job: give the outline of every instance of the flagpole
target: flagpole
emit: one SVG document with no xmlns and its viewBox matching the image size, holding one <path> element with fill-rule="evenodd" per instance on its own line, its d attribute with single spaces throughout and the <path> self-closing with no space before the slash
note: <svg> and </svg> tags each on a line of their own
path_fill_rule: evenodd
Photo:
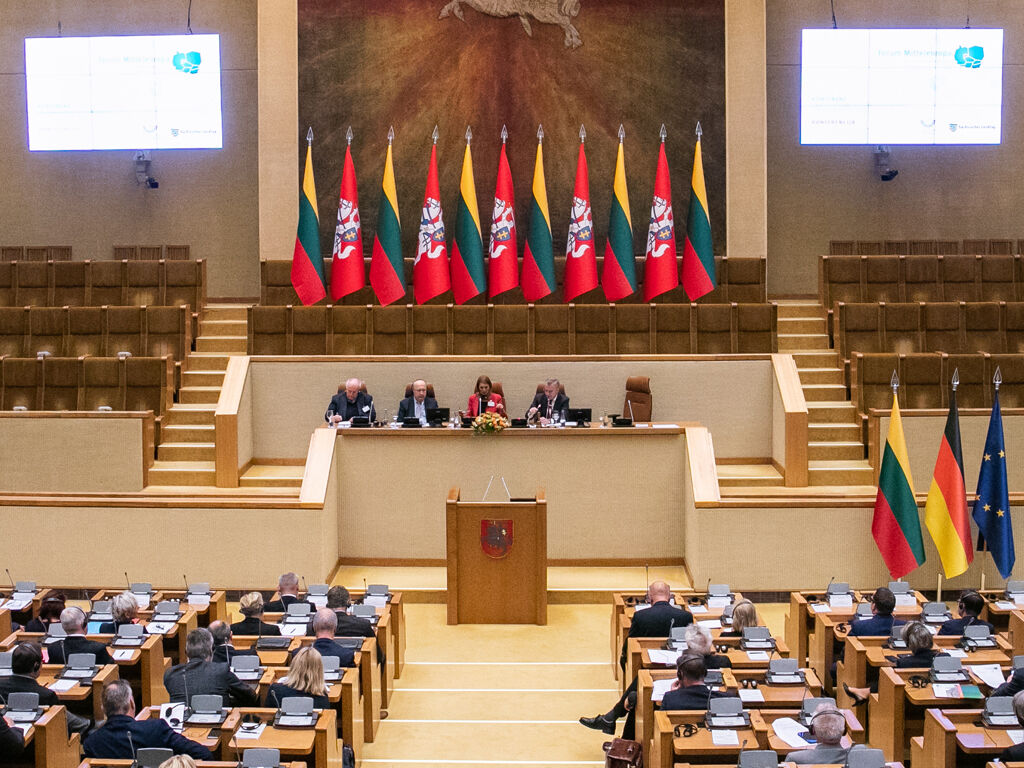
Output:
<svg viewBox="0 0 1024 768">
<path fill-rule="evenodd" d="M 936 602 L 942 602 L 942 592 L 943 576 L 940 572 L 937 577 L 937 591 Z"/>
<path fill-rule="evenodd" d="M 980 589 L 983 593 L 985 589 L 985 578 L 986 576 L 984 567 L 986 559 L 984 555 L 988 552 L 987 539 L 985 539 L 982 548 L 982 568 L 981 585 Z M 997 398 L 1000 386 L 1002 382 L 1001 369 L 998 365 L 993 376 L 993 385 Z"/>
</svg>

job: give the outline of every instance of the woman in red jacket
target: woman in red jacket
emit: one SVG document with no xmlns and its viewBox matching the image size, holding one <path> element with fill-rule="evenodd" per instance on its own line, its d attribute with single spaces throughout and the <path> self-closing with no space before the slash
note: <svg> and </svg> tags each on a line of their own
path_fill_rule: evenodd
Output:
<svg viewBox="0 0 1024 768">
<path fill-rule="evenodd" d="M 482 375 L 477 380 L 474 394 L 469 397 L 468 404 L 469 415 L 473 417 L 478 416 L 481 412 L 481 402 L 483 405 L 483 412 L 495 412 L 501 414 L 505 414 L 505 408 L 501 395 L 491 392 L 492 383 L 488 376 Z"/>
</svg>

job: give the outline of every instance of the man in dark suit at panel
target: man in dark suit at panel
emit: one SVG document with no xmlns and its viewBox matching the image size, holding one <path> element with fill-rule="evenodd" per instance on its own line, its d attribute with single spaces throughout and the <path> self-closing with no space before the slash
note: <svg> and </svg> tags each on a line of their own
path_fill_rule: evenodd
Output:
<svg viewBox="0 0 1024 768">
<path fill-rule="evenodd" d="M 106 646 L 99 642 L 87 639 L 85 635 L 87 619 L 86 615 L 82 609 L 71 605 L 63 610 L 60 617 L 61 624 L 66 633 L 66 637 L 47 645 L 49 663 L 65 664 L 69 655 L 79 653 L 88 653 L 96 655 L 96 664 L 113 664 L 113 660 L 109 654 Z"/>
<path fill-rule="evenodd" d="M 372 396 L 363 390 L 363 382 L 357 378 L 350 378 L 345 383 L 344 389 L 333 396 L 325 414 L 325 420 L 331 424 L 337 424 L 343 421 L 349 421 L 354 417 L 368 417 L 371 422 L 375 420 L 375 413 Z"/>
<path fill-rule="evenodd" d="M 703 683 L 707 670 L 703 656 L 687 650 L 677 661 L 677 680 L 673 688 L 665 693 L 661 706 L 662 710 L 689 710 L 693 709 L 704 710 L 708 708 L 710 699 L 731 695 L 718 691 L 712 691 Z"/>
<path fill-rule="evenodd" d="M 186 640 L 187 663 L 174 666 L 164 674 L 164 685 L 172 703 L 189 703 L 192 697 L 198 694 L 221 695 L 226 706 L 254 706 L 257 702 L 256 692 L 237 677 L 226 664 L 212 662 L 213 640 L 211 633 L 206 628 L 197 628 L 188 633 Z"/>
<path fill-rule="evenodd" d="M 84 753 L 87 758 L 132 760 L 139 748 L 169 748 L 176 754 L 185 754 L 197 760 L 213 760 L 213 755 L 206 747 L 175 732 L 164 720 L 157 718 L 140 721 L 134 719 L 136 709 L 130 685 L 124 680 L 115 680 L 104 687 L 102 705 L 107 718 L 103 726 L 92 733 L 83 741 Z"/>
<path fill-rule="evenodd" d="M 290 604 L 307 602 L 299 598 L 299 578 L 293 571 L 280 575 L 278 589 L 278 598 L 266 603 L 264 610 L 271 613 L 284 613 Z"/>
<path fill-rule="evenodd" d="M 423 380 L 417 380 L 412 383 L 412 394 L 401 401 L 398 411 L 398 420 L 401 421 L 409 417 L 417 417 L 424 427 L 427 423 L 427 410 L 438 408 L 437 401 L 432 397 L 427 397 L 427 383 Z"/>
<path fill-rule="evenodd" d="M 230 625 L 223 621 L 218 620 L 211 623 L 208 628 L 214 641 L 212 661 L 216 663 L 226 663 L 230 665 L 230 659 L 239 656 L 259 655 L 255 649 L 236 649 L 232 644 L 232 634 Z"/>
<path fill-rule="evenodd" d="M 880 587 L 873 594 L 871 602 L 872 617 L 853 620 L 850 625 L 848 636 L 890 636 L 893 626 L 903 625 L 905 621 L 893 618 L 896 601 L 894 593 L 886 587 Z"/>
<path fill-rule="evenodd" d="M 648 593 L 649 608 L 634 611 L 627 639 L 622 646 L 620 656 L 620 667 L 625 671 L 625 666 L 628 638 L 668 637 L 673 627 L 684 627 L 693 623 L 693 615 L 686 610 L 671 605 L 672 592 L 670 586 L 665 581 L 655 581 L 649 586 Z"/>
<path fill-rule="evenodd" d="M 973 590 L 966 590 L 961 594 L 958 604 L 959 618 L 949 620 L 942 624 L 937 635 L 948 636 L 962 635 L 966 626 L 986 626 L 991 634 L 993 628 L 990 623 L 982 621 L 979 617 L 985 606 L 985 600 L 979 593 Z"/>
<path fill-rule="evenodd" d="M 6 700 L 11 693 L 19 692 L 36 693 L 39 698 L 39 706 L 56 706 L 61 704 L 57 693 L 37 682 L 43 660 L 41 647 L 34 643 L 20 643 L 12 652 L 10 676 L 0 677 L 0 695 Z M 85 733 L 90 727 L 90 720 L 68 710 L 67 719 L 69 732 Z"/>
<path fill-rule="evenodd" d="M 334 640 L 337 626 L 337 614 L 331 608 L 322 608 L 315 613 L 312 623 L 312 628 L 315 638 L 312 647 L 319 652 L 321 656 L 334 656 L 339 658 L 339 664 L 342 668 L 355 666 L 354 655 L 354 650 L 340 645 Z"/>
<path fill-rule="evenodd" d="M 569 407 L 569 397 L 560 391 L 560 384 L 557 379 L 548 378 L 543 385 L 543 391 L 536 394 L 526 414 L 526 418 L 533 421 L 538 421 L 543 425 L 554 422 L 564 421 L 566 412 Z"/>
</svg>

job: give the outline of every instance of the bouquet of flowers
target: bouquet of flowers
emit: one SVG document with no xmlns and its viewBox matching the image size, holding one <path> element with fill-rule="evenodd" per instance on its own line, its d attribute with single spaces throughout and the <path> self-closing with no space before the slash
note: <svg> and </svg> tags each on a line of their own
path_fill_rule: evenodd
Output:
<svg viewBox="0 0 1024 768">
<path fill-rule="evenodd" d="M 475 433 L 479 434 L 498 433 L 510 425 L 508 421 L 501 415 L 497 413 L 486 412 L 477 416 L 472 423 L 472 427 Z"/>
</svg>

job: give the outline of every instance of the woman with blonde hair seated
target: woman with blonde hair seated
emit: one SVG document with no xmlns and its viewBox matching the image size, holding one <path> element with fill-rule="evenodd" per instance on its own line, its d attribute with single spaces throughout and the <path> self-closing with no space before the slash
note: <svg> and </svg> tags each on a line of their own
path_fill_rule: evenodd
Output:
<svg viewBox="0 0 1024 768">
<path fill-rule="evenodd" d="M 245 618 L 241 621 L 231 625 L 231 635 L 256 636 L 281 636 L 281 631 L 279 626 L 262 622 L 264 607 L 262 595 L 258 592 L 251 592 L 242 596 L 239 605 L 239 610 Z"/>
<path fill-rule="evenodd" d="M 733 609 L 731 629 L 722 631 L 719 636 L 723 638 L 742 638 L 744 629 L 750 627 L 757 627 L 759 621 L 756 608 L 750 600 L 744 599 L 736 603 Z"/>
<path fill-rule="evenodd" d="M 172 756 L 172 757 L 160 764 L 159 768 L 196 768 L 198 763 L 189 755 L 180 754 Z"/>
<path fill-rule="evenodd" d="M 113 622 L 104 622 L 100 624 L 99 630 L 100 634 L 115 634 L 120 626 L 138 622 L 138 603 L 134 595 L 129 590 L 118 594 L 111 600 L 111 611 L 113 618 Z"/>
<path fill-rule="evenodd" d="M 320 653 L 313 648 L 307 647 L 298 651 L 292 659 L 287 675 L 270 686 L 264 701 L 264 707 L 279 707 L 283 699 L 290 697 L 312 697 L 315 709 L 326 709 L 330 707 L 327 692 L 324 669 Z"/>
</svg>

